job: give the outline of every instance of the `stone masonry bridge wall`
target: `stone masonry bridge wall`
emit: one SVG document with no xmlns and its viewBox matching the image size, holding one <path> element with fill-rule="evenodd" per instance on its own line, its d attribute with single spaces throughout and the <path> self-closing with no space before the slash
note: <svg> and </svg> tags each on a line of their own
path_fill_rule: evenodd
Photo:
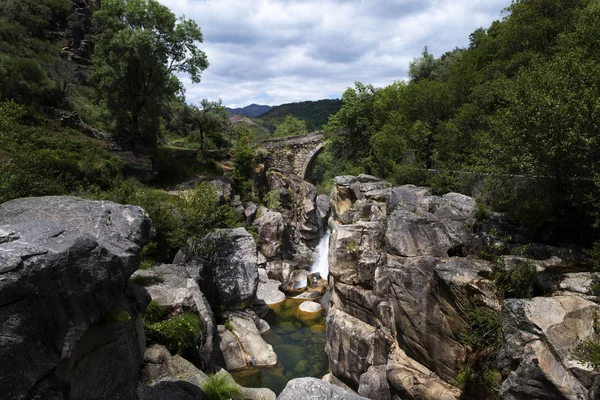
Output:
<svg viewBox="0 0 600 400">
<path fill-rule="evenodd" d="M 306 178 L 306 175 L 312 162 L 323 149 L 325 144 L 324 135 L 320 132 L 314 132 L 308 134 L 261 141 L 259 145 L 269 151 L 269 156 L 267 160 L 267 167 L 278 169 L 286 173 L 292 173 L 302 178 Z"/>
</svg>

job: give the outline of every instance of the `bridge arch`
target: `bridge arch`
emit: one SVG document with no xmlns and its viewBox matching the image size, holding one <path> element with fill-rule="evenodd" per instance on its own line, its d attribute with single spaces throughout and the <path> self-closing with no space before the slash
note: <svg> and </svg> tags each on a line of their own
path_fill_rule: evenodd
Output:
<svg viewBox="0 0 600 400">
<path fill-rule="evenodd" d="M 307 172 L 317 155 L 323 150 L 325 143 L 325 138 L 322 132 L 313 132 L 308 134 L 274 139 L 265 140 L 260 142 L 260 146 L 269 151 L 269 156 L 267 160 L 267 167 L 279 169 L 286 173 L 294 174 L 304 179 Z"/>
<path fill-rule="evenodd" d="M 324 150 L 325 146 L 325 142 L 324 141 L 320 143 L 314 149 L 309 152 L 305 161 L 305 163 L 302 168 L 303 173 L 302 173 L 301 177 L 305 180 L 306 180 L 308 176 L 307 176 L 311 166 L 314 162 L 318 155 Z"/>
</svg>

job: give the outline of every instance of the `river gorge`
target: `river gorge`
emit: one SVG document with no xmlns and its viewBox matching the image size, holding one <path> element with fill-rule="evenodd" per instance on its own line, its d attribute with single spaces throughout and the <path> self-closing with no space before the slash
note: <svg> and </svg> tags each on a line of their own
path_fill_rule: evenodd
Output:
<svg viewBox="0 0 600 400">
<path fill-rule="evenodd" d="M 269 189 L 279 196 L 276 207 L 239 204 L 249 227 L 214 231 L 211 254 L 177 255 L 172 263 L 137 270 L 140 250 L 153 234 L 152 223 L 141 208 L 65 197 L 17 199 L 0 205 L 0 311 L 3 319 L 0 354 L 16 367 L 0 381 L 8 398 L 203 398 L 201 389 L 212 372 L 238 383 L 245 399 L 374 399 L 555 398 L 578 399 L 597 398 L 600 384 L 596 372 L 573 356 L 576 345 L 597 335 L 594 322 L 600 309 L 591 288 L 593 277 L 586 256 L 576 249 L 527 241 L 518 224 L 501 214 L 478 216 L 476 200 L 460 193 L 434 194 L 429 188 L 406 185 L 397 187 L 370 175 L 336 177 L 330 196 L 318 195 L 313 184 L 277 171 L 268 171 Z M 201 322 L 190 353 L 180 355 L 145 337 L 141 318 L 159 306 L 169 320 L 192 314 Z M 519 296 L 500 290 L 503 277 L 513 277 L 512 271 L 528 271 L 529 295 Z M 225 182 L 214 182 L 224 202 L 236 202 Z"/>
</svg>

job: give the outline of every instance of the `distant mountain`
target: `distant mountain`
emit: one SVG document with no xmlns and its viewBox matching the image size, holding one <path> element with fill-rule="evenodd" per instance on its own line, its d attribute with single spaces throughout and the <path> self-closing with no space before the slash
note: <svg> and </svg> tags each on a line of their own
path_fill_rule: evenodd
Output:
<svg viewBox="0 0 600 400">
<path fill-rule="evenodd" d="M 242 108 L 234 108 L 236 109 L 226 108 L 226 109 L 230 114 L 243 115 L 251 117 L 258 117 L 272 109 L 272 106 L 264 105 L 252 104 Z"/>
<path fill-rule="evenodd" d="M 280 123 L 287 115 L 291 115 L 299 119 L 305 120 L 310 130 L 319 130 L 327 123 L 329 116 L 337 113 L 342 107 L 342 100 L 338 99 L 326 99 L 317 101 L 307 101 L 295 103 L 289 103 L 274 107 L 260 116 L 259 119 L 265 121 L 274 120 L 275 123 Z"/>
</svg>

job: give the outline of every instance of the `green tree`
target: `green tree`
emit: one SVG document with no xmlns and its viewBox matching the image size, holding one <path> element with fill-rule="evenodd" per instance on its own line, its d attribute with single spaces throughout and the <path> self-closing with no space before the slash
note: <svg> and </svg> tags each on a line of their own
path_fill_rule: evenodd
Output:
<svg viewBox="0 0 600 400">
<path fill-rule="evenodd" d="M 307 125 L 305 121 L 298 119 L 291 115 L 287 115 L 282 123 L 278 125 L 275 131 L 274 136 L 275 138 L 279 138 L 283 137 L 300 135 L 308 133 Z"/>
<path fill-rule="evenodd" d="M 182 86 L 174 73 L 187 73 L 194 83 L 198 83 L 202 71 L 208 67 L 207 55 L 197 47 L 203 39 L 200 29 L 194 21 L 183 18 L 177 19 L 169 9 L 154 0 L 107 0 L 102 2 L 102 9 L 94 15 L 94 20 L 100 32 L 93 57 L 94 65 L 91 75 L 91 80 L 106 102 L 107 107 L 116 122 L 115 132 L 117 140 L 126 147 L 151 150 L 156 146 L 161 112 L 169 99 L 173 99 L 175 95 L 182 93 Z"/>
<path fill-rule="evenodd" d="M 425 46 L 422 53 L 421 57 L 415 59 L 409 63 L 409 67 L 408 74 L 412 81 L 418 81 L 424 79 L 430 79 L 435 68 L 436 61 L 434 56 L 428 52 L 428 48 L 429 47 Z"/>
<path fill-rule="evenodd" d="M 201 108 L 198 112 L 195 120 L 200 141 L 201 149 L 205 149 L 205 140 L 210 140 L 212 144 L 219 148 L 226 147 L 227 143 L 223 133 L 230 129 L 230 124 L 229 115 L 225 108 L 222 104 L 221 100 L 217 101 L 211 101 L 204 99 L 200 102 Z"/>
<path fill-rule="evenodd" d="M 233 147 L 233 163 L 232 182 L 235 190 L 243 196 L 247 198 L 251 196 L 252 190 L 253 179 L 255 175 L 255 155 L 257 148 L 253 132 L 240 126 L 236 133 L 237 139 Z"/>
<path fill-rule="evenodd" d="M 334 157 L 352 161 L 356 165 L 365 162 L 370 155 L 371 151 L 368 145 L 371 137 L 376 130 L 374 106 L 378 89 L 370 85 L 366 85 L 357 81 L 354 88 L 348 88 L 344 93 L 342 97 L 343 105 L 339 112 L 330 118 L 329 121 L 325 127 L 325 131 L 329 134 L 331 142 L 329 149 L 333 152 Z"/>
</svg>

